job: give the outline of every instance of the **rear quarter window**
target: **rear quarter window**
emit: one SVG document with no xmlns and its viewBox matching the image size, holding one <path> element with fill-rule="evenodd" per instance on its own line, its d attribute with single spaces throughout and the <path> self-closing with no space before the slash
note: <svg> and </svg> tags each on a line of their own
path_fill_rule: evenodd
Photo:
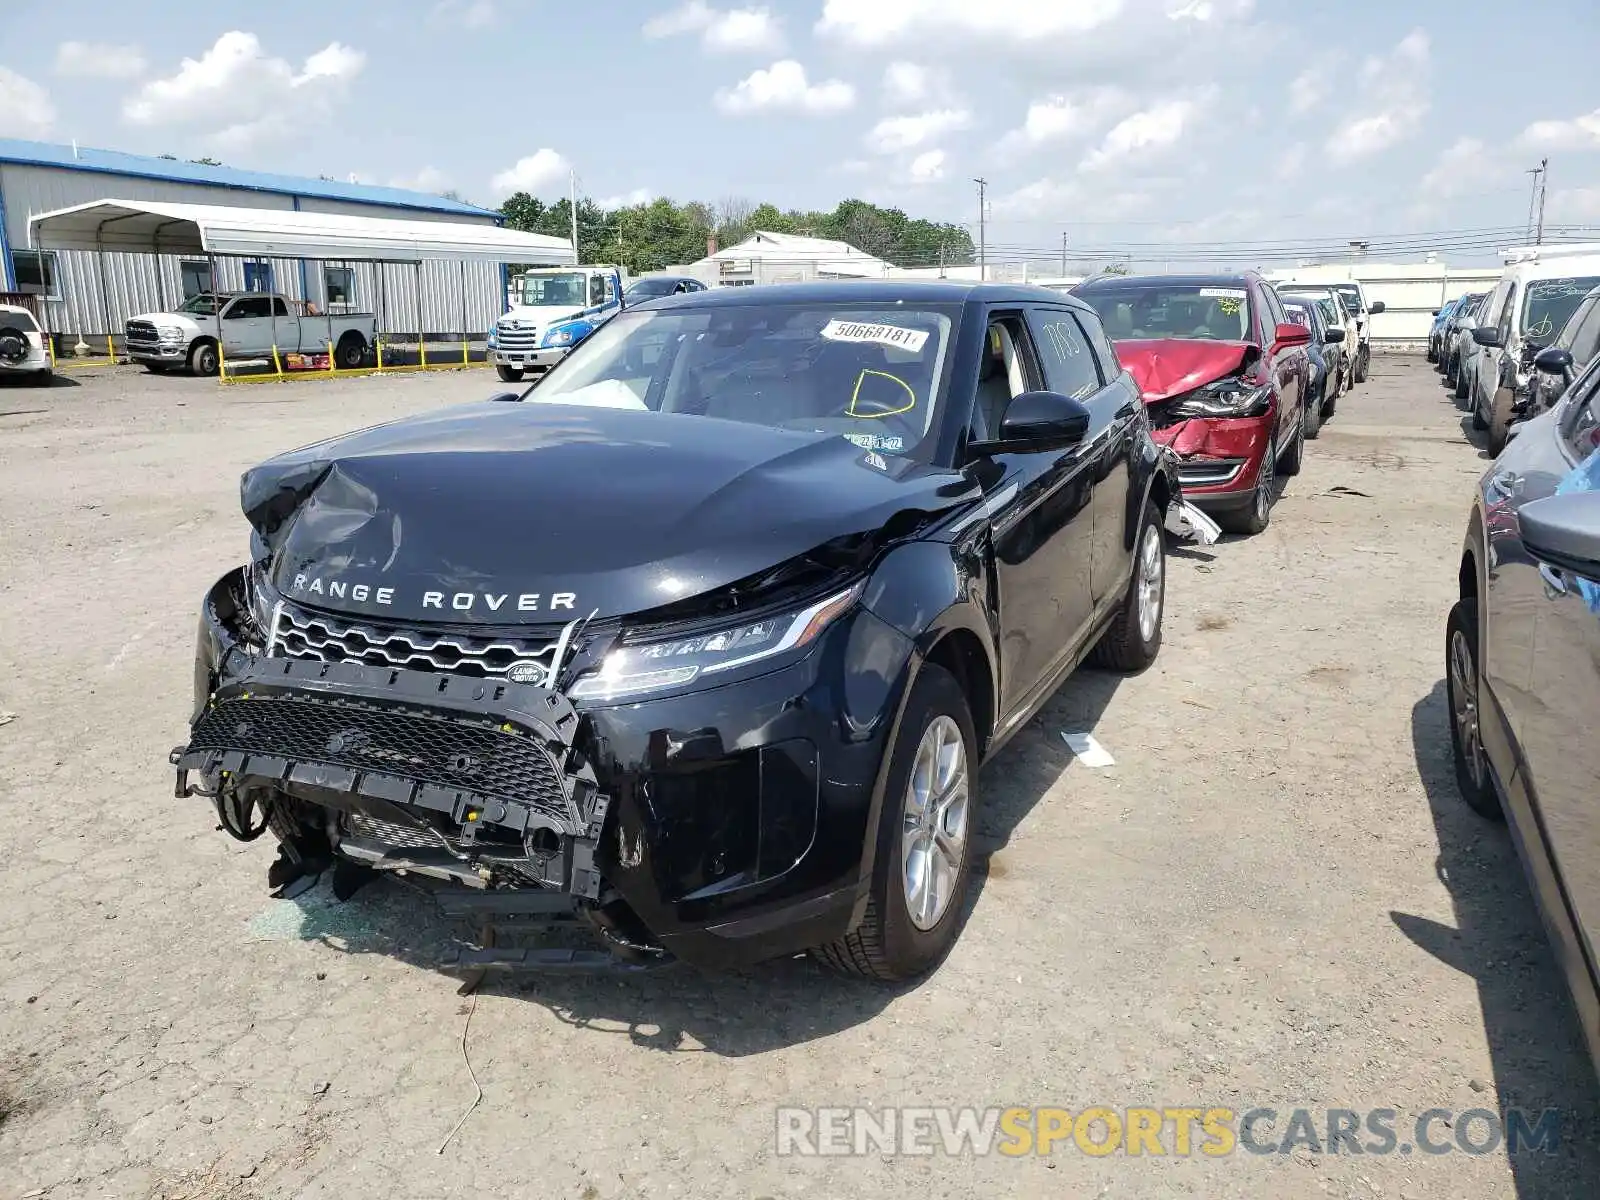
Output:
<svg viewBox="0 0 1600 1200">
<path fill-rule="evenodd" d="M 16 310 L 0 310 L 0 326 L 13 326 L 26 333 L 39 332 L 39 326 L 29 311 L 20 309 Z"/>
</svg>

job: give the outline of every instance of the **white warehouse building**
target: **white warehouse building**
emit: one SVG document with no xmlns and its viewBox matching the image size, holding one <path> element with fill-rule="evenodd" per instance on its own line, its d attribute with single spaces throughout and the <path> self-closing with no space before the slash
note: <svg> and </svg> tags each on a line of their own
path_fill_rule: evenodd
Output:
<svg viewBox="0 0 1600 1200">
<path fill-rule="evenodd" d="M 202 291 L 274 291 L 332 313 L 377 313 L 379 332 L 480 337 L 504 311 L 505 267 L 491 262 L 432 260 L 420 264 L 322 261 L 287 258 L 246 259 L 195 254 L 154 254 L 33 249 L 30 240 L 30 217 L 113 198 L 127 201 L 190 204 L 492 226 L 503 224 L 499 213 L 434 195 L 393 188 L 264 173 L 94 149 L 0 138 L 0 295 L 22 295 L 52 333 L 120 337 L 125 319 L 138 313 L 165 310 Z"/>
</svg>

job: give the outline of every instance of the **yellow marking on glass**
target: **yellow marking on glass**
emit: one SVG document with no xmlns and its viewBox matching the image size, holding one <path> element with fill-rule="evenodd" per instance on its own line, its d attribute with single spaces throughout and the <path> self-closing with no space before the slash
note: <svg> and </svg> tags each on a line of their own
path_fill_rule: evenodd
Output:
<svg viewBox="0 0 1600 1200">
<path fill-rule="evenodd" d="M 913 409 L 917 402 L 916 394 L 910 386 L 898 377 L 891 374 L 870 369 L 864 369 L 859 375 L 849 404 L 846 410 L 846 415 L 860 419 L 878 419 L 907 412 Z M 861 413 L 856 411 L 861 389 L 868 376 L 876 376 L 891 381 L 903 389 L 909 398 L 908 402 L 901 407 L 874 413 Z"/>
</svg>

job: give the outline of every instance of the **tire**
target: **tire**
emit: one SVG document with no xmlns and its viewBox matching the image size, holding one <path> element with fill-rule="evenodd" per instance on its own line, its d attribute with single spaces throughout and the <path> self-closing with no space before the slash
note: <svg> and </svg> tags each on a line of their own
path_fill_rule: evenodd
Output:
<svg viewBox="0 0 1600 1200">
<path fill-rule="evenodd" d="M 1437 364 L 1439 360 L 1438 352 L 1431 338 L 1426 354 L 1426 361 L 1431 364 Z"/>
<path fill-rule="evenodd" d="M 1482 431 L 1488 427 L 1488 420 L 1483 416 L 1478 400 L 1476 380 L 1474 384 L 1471 397 L 1472 411 L 1471 417 L 1472 429 Z"/>
<path fill-rule="evenodd" d="M 1321 422 L 1325 422 L 1333 416 L 1336 410 L 1338 401 L 1339 391 L 1335 390 L 1334 394 L 1325 400 L 1321 412 Z"/>
<path fill-rule="evenodd" d="M 208 341 L 199 341 L 192 346 L 188 358 L 188 368 L 192 374 L 205 377 L 218 375 L 220 360 L 215 343 Z"/>
<path fill-rule="evenodd" d="M 1459 373 L 1459 357 L 1452 353 L 1447 360 L 1445 374 L 1445 379 L 1447 386 L 1454 387 Z"/>
<path fill-rule="evenodd" d="M 1481 742 L 1481 672 L 1478 661 L 1479 639 L 1477 598 L 1463 598 L 1454 605 L 1448 617 L 1446 631 L 1446 681 L 1453 760 L 1459 792 L 1467 805 L 1480 815 L 1495 821 L 1504 821 L 1504 815 Z"/>
<path fill-rule="evenodd" d="M 497 365 L 495 369 L 500 380 L 504 382 L 521 382 L 525 372 L 520 369 Z"/>
<path fill-rule="evenodd" d="M 1325 397 L 1327 390 L 1327 381 L 1325 377 L 1318 395 L 1305 405 L 1302 436 L 1304 440 L 1314 440 L 1319 436 L 1322 424 L 1322 416 L 1328 404 Z"/>
<path fill-rule="evenodd" d="M 1090 653 L 1088 660 L 1091 665 L 1118 672 L 1135 673 L 1146 669 L 1153 664 L 1161 648 L 1165 587 L 1165 545 L 1163 517 L 1153 502 L 1147 502 L 1136 540 L 1128 591 L 1122 606 Z"/>
<path fill-rule="evenodd" d="M 1293 436 L 1290 444 L 1282 453 L 1276 467 L 1277 473 L 1286 477 L 1292 477 L 1299 474 L 1303 465 L 1305 443 L 1304 416 Z"/>
<path fill-rule="evenodd" d="M 1367 382 L 1370 365 L 1370 349 L 1366 347 L 1360 347 L 1357 352 L 1354 375 L 1354 382 L 1359 384 Z"/>
<path fill-rule="evenodd" d="M 336 368 L 343 370 L 357 370 L 364 364 L 367 349 L 365 341 L 359 334 L 347 333 L 341 339 L 336 347 L 334 355 Z"/>
<path fill-rule="evenodd" d="M 963 922 L 971 871 L 973 817 L 977 805 L 976 739 L 967 699 L 954 677 L 937 664 L 927 664 L 917 676 L 892 745 L 886 789 L 878 824 L 875 860 L 867 906 L 861 923 L 837 942 L 811 950 L 814 957 L 837 972 L 883 983 L 897 983 L 917 978 L 933 969 L 949 951 Z M 936 849 L 927 850 L 924 878 L 939 878 L 933 860 L 952 871 L 942 908 L 931 922 L 913 920 L 910 904 L 925 895 L 906 882 L 905 851 L 927 845 L 931 827 L 916 816 L 913 773 L 920 760 L 925 764 L 934 739 L 945 739 L 940 759 L 959 746 L 959 773 L 951 772 L 941 822 L 948 841 L 959 825 L 959 844 L 954 865 Z"/>
<path fill-rule="evenodd" d="M 1491 403 L 1491 412 L 1486 423 L 1488 431 L 1488 450 L 1492 456 L 1498 457 L 1507 445 L 1511 414 L 1510 410 L 1514 397 L 1510 396 L 1507 389 L 1502 388 L 1497 390 Z M 1505 393 L 1508 397 L 1502 404 L 1501 395 Z"/>
<path fill-rule="evenodd" d="M 1264 455 L 1250 507 L 1241 511 L 1219 514 L 1216 520 L 1223 530 L 1230 533 L 1244 535 L 1255 535 L 1264 531 L 1270 523 L 1271 511 L 1275 498 L 1276 457 L 1274 448 L 1269 447 L 1268 452 Z"/>
<path fill-rule="evenodd" d="M 1454 389 L 1453 393 L 1454 399 L 1458 402 L 1467 398 L 1469 390 L 1468 379 L 1462 366 L 1458 361 L 1454 382 Z"/>
</svg>

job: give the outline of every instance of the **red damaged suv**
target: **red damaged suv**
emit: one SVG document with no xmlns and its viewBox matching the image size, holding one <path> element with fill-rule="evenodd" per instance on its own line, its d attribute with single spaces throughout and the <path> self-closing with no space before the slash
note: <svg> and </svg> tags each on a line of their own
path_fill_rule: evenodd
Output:
<svg viewBox="0 0 1600 1200">
<path fill-rule="evenodd" d="M 1072 289 L 1098 311 L 1120 359 L 1139 385 L 1158 441 L 1176 452 L 1184 495 L 1232 533 L 1258 533 L 1267 526 L 1275 496 L 1275 476 L 1298 474 L 1302 459 L 1310 376 L 1309 329 L 1289 321 L 1274 289 L 1254 271 L 1235 274 L 1158 276 L 1101 276 Z"/>
</svg>

